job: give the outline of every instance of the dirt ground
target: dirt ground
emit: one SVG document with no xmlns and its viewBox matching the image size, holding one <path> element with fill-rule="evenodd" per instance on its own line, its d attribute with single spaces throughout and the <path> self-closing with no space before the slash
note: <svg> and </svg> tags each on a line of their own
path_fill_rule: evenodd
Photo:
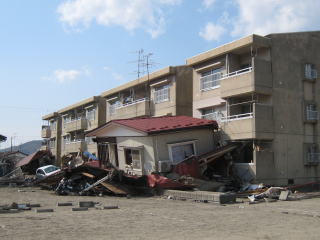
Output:
<svg viewBox="0 0 320 240">
<path fill-rule="evenodd" d="M 226 205 L 220 205 L 212 203 L 200 203 L 191 201 L 169 200 L 163 197 L 135 198 L 130 199 L 114 197 L 57 196 L 53 192 L 42 190 L 38 188 L 17 188 L 0 187 L 0 205 L 9 204 L 13 202 L 22 203 L 40 203 L 42 208 L 54 208 L 54 213 L 38 213 L 33 210 L 18 213 L 0 214 L 0 239 L 21 239 L 25 240 L 32 239 L 91 239 L 212 239 L 319 239 L 320 233 L 320 199 L 266 203 L 250 205 L 246 202 Z M 94 201 L 99 202 L 101 206 L 118 205 L 120 209 L 106 210 L 89 209 L 89 211 L 77 212 L 70 211 L 72 207 L 57 207 L 57 202 L 71 202 L 77 205 L 79 201 Z M 18 189 L 26 190 L 20 193 Z"/>
</svg>

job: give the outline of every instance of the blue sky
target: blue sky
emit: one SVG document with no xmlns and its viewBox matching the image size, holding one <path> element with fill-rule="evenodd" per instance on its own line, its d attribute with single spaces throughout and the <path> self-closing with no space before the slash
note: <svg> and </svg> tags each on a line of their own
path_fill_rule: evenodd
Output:
<svg viewBox="0 0 320 240">
<path fill-rule="evenodd" d="M 319 30 L 320 19 L 318 12 L 320 1 L 316 0 L 183 0 L 54 0 L 47 1 L 38 0 L 7 0 L 0 3 L 0 76 L 1 104 L 0 133 L 9 137 L 14 136 L 14 144 L 40 138 L 41 116 L 102 92 L 136 78 L 134 73 L 137 69 L 135 64 L 130 62 L 137 60 L 136 51 L 143 48 L 146 53 L 153 52 L 152 60 L 157 63 L 152 71 L 170 65 L 180 65 L 185 63 L 185 59 L 202 52 L 252 33 L 265 34 L 277 32 Z M 0 148 L 8 146 L 10 141 L 1 144 Z"/>
</svg>

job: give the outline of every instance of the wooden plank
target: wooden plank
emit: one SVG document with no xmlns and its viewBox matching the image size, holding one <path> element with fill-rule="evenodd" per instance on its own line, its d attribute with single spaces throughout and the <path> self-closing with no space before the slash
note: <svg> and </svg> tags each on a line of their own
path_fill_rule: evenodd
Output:
<svg viewBox="0 0 320 240">
<path fill-rule="evenodd" d="M 103 182 L 100 184 L 102 185 L 109 190 L 116 194 L 123 195 L 127 195 L 127 192 L 126 192 L 119 188 L 109 183 Z"/>
<path fill-rule="evenodd" d="M 95 176 L 89 173 L 84 172 L 80 173 L 85 176 L 93 179 L 94 177 L 95 179 Z"/>
</svg>

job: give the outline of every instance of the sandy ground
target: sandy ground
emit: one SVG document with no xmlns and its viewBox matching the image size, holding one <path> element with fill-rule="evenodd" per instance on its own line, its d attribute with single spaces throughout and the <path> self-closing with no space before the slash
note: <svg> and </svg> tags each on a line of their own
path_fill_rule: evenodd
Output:
<svg viewBox="0 0 320 240">
<path fill-rule="evenodd" d="M 51 192 L 34 188 L 21 188 L 27 192 L 18 192 L 18 188 L 0 187 L 0 205 L 14 203 L 40 203 L 43 208 L 54 208 L 54 213 L 38 213 L 34 210 L 8 214 L 0 214 L 0 239 L 47 239 L 141 239 L 267 239 L 320 239 L 320 233 L 320 199 L 255 204 L 241 203 L 226 205 L 220 205 L 212 203 L 200 203 L 189 201 L 169 200 L 162 197 L 140 198 L 95 197 L 63 196 L 58 196 Z M 76 206 L 79 201 L 87 201 L 97 201 L 103 206 L 118 205 L 120 209 L 106 210 L 91 209 L 83 212 L 72 212 L 70 207 L 57 207 L 57 202 L 73 202 Z"/>
</svg>

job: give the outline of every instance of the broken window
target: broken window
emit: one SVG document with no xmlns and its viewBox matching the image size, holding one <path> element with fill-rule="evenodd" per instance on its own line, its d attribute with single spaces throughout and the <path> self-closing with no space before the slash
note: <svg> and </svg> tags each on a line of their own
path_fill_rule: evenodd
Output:
<svg viewBox="0 0 320 240">
<path fill-rule="evenodd" d="M 137 149 L 131 149 L 129 148 L 124 150 L 125 154 L 125 161 L 126 165 L 132 166 L 133 169 L 137 169 L 140 170 L 141 168 L 141 150 Z"/>
<path fill-rule="evenodd" d="M 220 122 L 222 117 L 224 117 L 224 115 L 222 111 L 223 108 L 225 109 L 225 105 L 224 107 L 219 107 L 220 108 L 214 107 L 203 109 L 201 109 L 201 118 L 209 120 L 213 120 L 218 121 Z"/>
<path fill-rule="evenodd" d="M 179 143 L 175 144 L 169 144 L 169 150 L 171 161 L 174 163 L 172 164 L 177 164 L 184 160 L 185 159 L 191 156 L 196 155 L 195 143 L 194 141 L 190 141 L 190 142 Z"/>
</svg>

